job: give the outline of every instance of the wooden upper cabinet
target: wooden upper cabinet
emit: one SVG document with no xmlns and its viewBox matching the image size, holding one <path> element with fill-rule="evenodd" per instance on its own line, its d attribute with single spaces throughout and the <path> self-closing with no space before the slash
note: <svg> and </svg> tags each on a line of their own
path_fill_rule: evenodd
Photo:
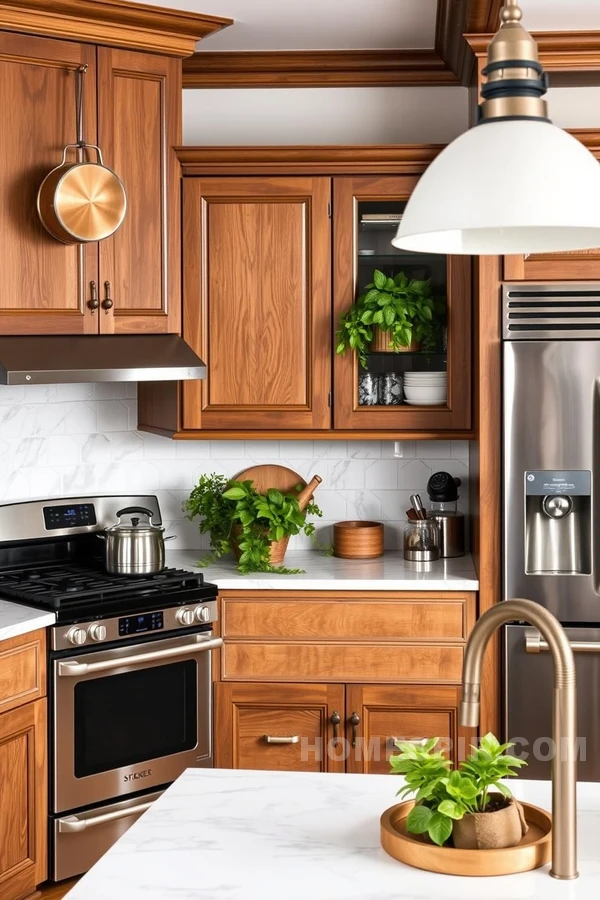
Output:
<svg viewBox="0 0 600 900">
<path fill-rule="evenodd" d="M 219 178 L 188 178 L 184 180 L 183 282 L 184 296 L 184 337 L 208 365 L 208 379 L 184 384 L 183 430 L 325 429 L 330 427 L 329 393 L 331 386 L 330 218 L 330 179 L 325 177 Z"/>
<path fill-rule="evenodd" d="M 64 146 L 76 140 L 75 89 L 74 69 L 83 64 L 88 64 L 85 88 L 86 139 L 93 143 L 96 138 L 96 48 L 89 45 L 0 32 L 0 260 L 0 334 L 84 333 L 97 331 L 98 316 L 87 307 L 91 281 L 97 281 L 97 245 L 64 245 L 48 234 L 38 218 L 36 207 L 37 192 L 44 177 L 60 163 Z"/>
<path fill-rule="evenodd" d="M 111 238 L 100 242 L 100 329 L 104 332 L 178 332 L 181 325 L 179 179 L 179 164 L 172 147 L 181 140 L 181 65 L 179 60 L 119 49 L 98 48 L 98 134 L 105 161 L 123 180 L 127 196 L 127 215 L 121 227 Z M 107 289 L 114 304 L 105 310 L 101 302 L 107 298 Z"/>
<path fill-rule="evenodd" d="M 503 276 L 506 281 L 535 281 L 539 282 L 560 280 L 581 282 L 587 280 L 600 281 L 600 249 L 572 251 L 562 253 L 532 254 L 525 256 L 512 255 L 504 257 L 504 267 Z"/>
<path fill-rule="evenodd" d="M 356 354 L 349 351 L 334 357 L 334 428 L 420 433 L 468 430 L 471 425 L 471 257 L 447 257 L 434 254 L 417 254 L 396 249 L 391 244 L 399 219 L 418 180 L 416 175 L 383 176 L 339 177 L 334 179 L 334 246 L 333 251 L 334 327 L 337 331 L 340 316 L 349 310 L 357 296 L 364 292 L 376 269 L 391 277 L 404 272 L 409 279 L 422 280 L 431 279 L 434 294 L 447 299 L 447 327 L 444 332 L 441 321 L 432 347 L 418 347 L 407 352 L 386 352 L 387 339 L 368 354 L 367 369 L 360 368 Z M 381 377 L 391 372 L 403 379 L 405 372 L 447 372 L 447 402 L 437 406 L 401 405 L 386 405 L 381 394 Z M 359 380 L 363 374 L 371 375 L 380 392 L 379 401 L 372 406 L 360 401 Z"/>
</svg>

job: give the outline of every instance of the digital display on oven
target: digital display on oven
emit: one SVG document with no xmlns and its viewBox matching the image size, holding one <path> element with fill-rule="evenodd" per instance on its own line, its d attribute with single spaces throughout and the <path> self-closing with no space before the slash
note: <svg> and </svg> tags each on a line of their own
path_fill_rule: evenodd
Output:
<svg viewBox="0 0 600 900">
<path fill-rule="evenodd" d="M 46 530 L 68 529 L 73 527 L 92 526 L 97 524 L 94 505 L 90 503 L 86 504 L 79 504 L 48 506 L 43 508 L 44 521 Z"/>
<path fill-rule="evenodd" d="M 164 626 L 163 611 L 156 611 L 149 613 L 120 618 L 118 622 L 119 632 L 119 636 L 124 636 L 138 634 L 156 630 L 161 630 Z"/>
</svg>

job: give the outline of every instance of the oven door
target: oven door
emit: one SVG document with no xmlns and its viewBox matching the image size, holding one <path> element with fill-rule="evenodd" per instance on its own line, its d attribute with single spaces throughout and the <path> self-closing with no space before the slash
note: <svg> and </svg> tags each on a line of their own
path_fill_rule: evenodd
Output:
<svg viewBox="0 0 600 900">
<path fill-rule="evenodd" d="M 221 646 L 222 640 L 206 632 L 139 643 L 52 660 L 53 690 L 52 741 L 53 774 L 52 807 L 54 812 L 76 809 L 171 782 L 187 767 L 212 765 L 211 704 L 211 649 Z"/>
</svg>

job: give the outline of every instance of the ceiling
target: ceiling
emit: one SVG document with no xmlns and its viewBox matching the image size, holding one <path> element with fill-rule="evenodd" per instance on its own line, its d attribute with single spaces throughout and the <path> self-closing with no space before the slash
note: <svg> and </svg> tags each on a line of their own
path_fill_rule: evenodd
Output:
<svg viewBox="0 0 600 900">
<path fill-rule="evenodd" d="M 434 40 L 437 0 L 143 0 L 148 4 L 234 18 L 235 25 L 211 36 L 199 45 L 198 50 L 213 51 L 365 49 L 432 48 Z"/>
<path fill-rule="evenodd" d="M 346 49 L 429 49 L 434 47 L 437 0 L 143 0 L 147 4 L 234 18 L 234 25 L 209 37 L 198 46 L 198 50 L 211 51 L 333 50 Z M 600 30 L 600 0 L 521 0 L 524 27 L 532 31 Z"/>
</svg>

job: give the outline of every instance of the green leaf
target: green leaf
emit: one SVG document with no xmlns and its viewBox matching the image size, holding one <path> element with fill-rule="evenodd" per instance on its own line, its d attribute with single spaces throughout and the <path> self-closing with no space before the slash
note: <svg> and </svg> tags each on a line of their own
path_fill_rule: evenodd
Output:
<svg viewBox="0 0 600 900">
<path fill-rule="evenodd" d="M 456 801 L 447 799 L 441 802 L 438 807 L 438 812 L 454 820 L 459 820 L 463 818 L 464 810 Z"/>
<path fill-rule="evenodd" d="M 246 491 L 241 487 L 232 487 L 223 493 L 223 497 L 227 499 L 238 500 L 243 499 L 246 495 Z"/>
<path fill-rule="evenodd" d="M 385 287 L 386 291 L 393 291 L 396 287 L 394 279 L 390 277 L 388 277 L 386 281 Z"/>
<path fill-rule="evenodd" d="M 341 354 L 345 351 L 346 347 L 345 344 L 340 342 L 338 344 L 336 348 L 336 352 L 337 354 Z"/>
<path fill-rule="evenodd" d="M 480 742 L 481 750 L 487 753 L 491 756 L 497 754 L 500 749 L 500 743 L 491 732 L 483 737 Z"/>
<path fill-rule="evenodd" d="M 371 324 L 373 320 L 374 311 L 370 309 L 363 311 L 361 317 L 361 321 L 365 324 Z"/>
<path fill-rule="evenodd" d="M 417 834 L 422 834 L 428 831 L 433 814 L 432 810 L 422 805 L 415 805 L 407 817 L 407 830 L 412 833 Z"/>
<path fill-rule="evenodd" d="M 388 305 L 383 311 L 385 324 L 390 327 L 394 323 L 395 319 L 395 315 L 393 310 Z"/>
<path fill-rule="evenodd" d="M 363 297 L 363 303 L 366 305 L 377 301 L 380 295 L 379 289 L 375 288 L 371 288 Z"/>
<path fill-rule="evenodd" d="M 270 503 L 274 504 L 278 506 L 282 505 L 284 501 L 284 498 L 282 493 L 276 489 L 272 488 L 267 491 L 267 497 Z"/>
<path fill-rule="evenodd" d="M 438 846 L 442 846 L 449 838 L 452 832 L 453 827 L 452 820 L 442 814 L 438 810 L 432 817 L 428 829 L 429 836 Z"/>
<path fill-rule="evenodd" d="M 512 798 L 512 793 L 507 786 L 499 782 L 495 782 L 495 783 L 491 785 L 507 798 Z"/>
<path fill-rule="evenodd" d="M 384 314 L 382 310 L 378 310 L 374 313 L 373 318 L 373 323 L 376 324 L 383 324 L 384 318 Z"/>
<path fill-rule="evenodd" d="M 384 290 L 387 280 L 387 278 L 384 273 L 377 269 L 374 272 L 373 280 L 376 288 L 380 290 Z"/>
</svg>

